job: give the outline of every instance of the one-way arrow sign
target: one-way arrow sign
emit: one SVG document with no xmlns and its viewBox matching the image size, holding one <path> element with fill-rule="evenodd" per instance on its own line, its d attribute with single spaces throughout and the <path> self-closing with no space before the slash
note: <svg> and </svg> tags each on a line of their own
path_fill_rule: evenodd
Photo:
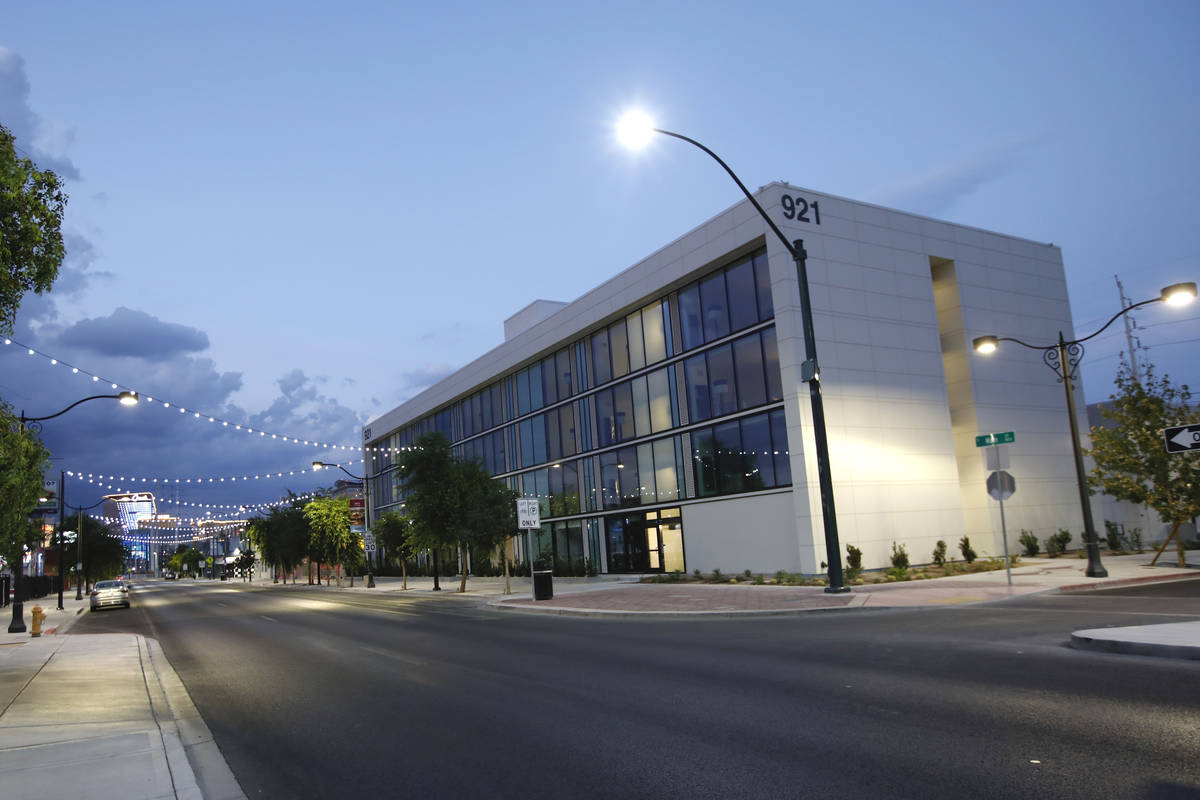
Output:
<svg viewBox="0 0 1200 800">
<path fill-rule="evenodd" d="M 1200 424 L 1165 428 L 1163 432 L 1167 452 L 1172 453 L 1195 451 L 1200 451 Z"/>
</svg>

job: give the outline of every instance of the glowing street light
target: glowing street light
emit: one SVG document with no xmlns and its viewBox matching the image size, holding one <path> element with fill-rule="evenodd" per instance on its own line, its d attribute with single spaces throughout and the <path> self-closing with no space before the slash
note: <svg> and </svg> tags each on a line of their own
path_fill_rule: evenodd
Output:
<svg viewBox="0 0 1200 800">
<path fill-rule="evenodd" d="M 1088 562 L 1085 574 L 1090 577 L 1107 577 L 1107 571 L 1101 564 L 1098 541 L 1090 504 L 1074 400 L 1073 379 L 1085 352 L 1082 343 L 1100 334 L 1117 319 L 1137 308 L 1151 303 L 1162 302 L 1175 307 L 1181 307 L 1193 301 L 1197 295 L 1197 285 L 1193 281 L 1171 285 L 1161 290 L 1160 296 L 1125 307 L 1111 318 L 1099 329 L 1088 336 L 1067 341 L 1060 330 L 1057 343 L 1048 345 L 1029 344 L 1016 338 L 987 335 L 974 338 L 972 344 L 975 351 L 983 355 L 994 354 L 1002 341 L 1010 341 L 1029 349 L 1042 351 L 1043 361 L 1057 376 L 1064 385 L 1075 468 L 1084 526 L 1084 537 L 1088 554 Z"/>
<path fill-rule="evenodd" d="M 850 591 L 844 584 L 826 428 L 821 390 L 812 311 L 803 239 L 789 240 L 729 166 L 708 147 L 687 136 L 657 127 L 646 112 L 635 110 L 624 115 L 616 125 L 618 139 L 629 148 L 638 149 L 645 146 L 655 133 L 685 141 L 706 153 L 726 171 L 791 255 L 796 266 L 799 288 L 806 360 L 801 366 L 801 379 L 809 385 L 817 465 L 828 566 L 828 580 L 827 593 L 842 593 Z"/>
</svg>

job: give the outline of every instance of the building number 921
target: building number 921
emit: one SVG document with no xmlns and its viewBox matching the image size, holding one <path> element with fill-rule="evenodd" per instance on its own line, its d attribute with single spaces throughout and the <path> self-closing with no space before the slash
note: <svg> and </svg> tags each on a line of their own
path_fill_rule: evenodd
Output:
<svg viewBox="0 0 1200 800">
<path fill-rule="evenodd" d="M 780 201 L 783 211 L 783 215 L 786 219 L 804 222 L 811 222 L 817 225 L 821 224 L 818 201 L 810 202 L 802 197 L 783 194 Z"/>
</svg>

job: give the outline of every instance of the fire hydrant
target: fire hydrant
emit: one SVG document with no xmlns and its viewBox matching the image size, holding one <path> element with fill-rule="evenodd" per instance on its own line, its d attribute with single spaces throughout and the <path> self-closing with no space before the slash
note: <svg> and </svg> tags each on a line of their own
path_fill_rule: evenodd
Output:
<svg viewBox="0 0 1200 800">
<path fill-rule="evenodd" d="M 31 612 L 32 620 L 32 625 L 30 633 L 32 637 L 40 637 L 42 634 L 42 625 L 46 616 L 40 605 L 35 605 Z"/>
</svg>

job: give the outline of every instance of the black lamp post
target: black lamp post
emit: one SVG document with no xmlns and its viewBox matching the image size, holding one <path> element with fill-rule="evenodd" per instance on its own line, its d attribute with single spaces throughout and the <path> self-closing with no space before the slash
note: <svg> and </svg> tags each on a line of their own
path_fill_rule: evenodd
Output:
<svg viewBox="0 0 1200 800">
<path fill-rule="evenodd" d="M 360 482 L 363 487 L 364 495 L 364 521 L 365 523 L 366 506 L 369 505 L 369 485 L 367 480 L 360 476 L 355 475 L 347 470 L 339 464 L 325 462 L 314 460 L 312 463 L 313 470 L 317 470 L 323 467 L 337 467 L 353 479 Z M 366 560 L 368 567 L 367 588 L 375 588 L 372 559 L 369 556 Z"/>
<path fill-rule="evenodd" d="M 704 151 L 725 170 L 785 247 L 795 262 L 798 280 L 806 359 L 801 367 L 801 379 L 809 385 L 818 474 L 828 566 L 828 580 L 827 593 L 843 593 L 851 591 L 844 584 L 826 428 L 821 390 L 809 286 L 806 265 L 806 253 L 801 239 L 789 240 L 729 166 L 709 148 L 694 139 L 681 134 L 655 127 L 643 115 L 631 114 L 622 121 L 622 138 L 633 147 L 648 139 L 650 133 L 658 133 L 684 141 Z"/>
<path fill-rule="evenodd" d="M 39 417 L 27 417 L 22 410 L 20 421 L 22 428 L 40 433 L 42 429 L 41 422 L 58 417 L 85 402 L 100 399 L 116 399 L 123 405 L 136 405 L 138 401 L 137 393 L 129 391 L 123 391 L 118 394 L 96 395 L 83 398 L 53 414 Z M 14 587 L 13 618 L 8 629 L 8 633 L 24 633 L 26 629 L 23 619 L 23 574 L 22 555 L 19 551 L 13 567 L 14 579 Z M 64 485 L 60 484 L 58 494 L 59 520 L 58 545 L 59 573 L 58 609 L 63 610 L 63 559 L 62 520 Z"/>
<path fill-rule="evenodd" d="M 1159 297 L 1148 299 L 1124 308 L 1107 321 L 1102 327 L 1090 335 L 1075 340 L 1066 340 L 1060 330 L 1057 343 L 1046 345 L 1033 345 L 1012 337 L 983 336 L 975 338 L 972 343 L 974 350 L 985 355 L 995 352 L 1002 341 L 1010 341 L 1027 348 L 1041 351 L 1044 363 L 1053 371 L 1064 386 L 1073 455 L 1084 526 L 1084 539 L 1087 547 L 1088 561 L 1085 573 L 1087 577 L 1106 577 L 1108 573 L 1101 563 L 1098 535 L 1094 524 L 1079 436 L 1073 384 L 1078 366 L 1084 356 L 1084 348 L 1082 343 L 1100 334 L 1118 318 L 1141 306 L 1160 301 L 1175 306 L 1185 305 L 1196 297 L 1197 287 L 1193 281 L 1169 286 L 1163 289 Z"/>
</svg>

